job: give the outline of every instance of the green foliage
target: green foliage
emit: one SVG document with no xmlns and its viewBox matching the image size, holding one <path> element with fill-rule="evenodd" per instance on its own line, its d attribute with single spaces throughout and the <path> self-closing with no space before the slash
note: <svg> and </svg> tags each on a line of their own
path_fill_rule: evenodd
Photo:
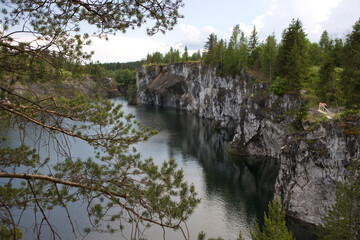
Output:
<svg viewBox="0 0 360 240">
<path fill-rule="evenodd" d="M 245 240 L 245 238 L 243 236 L 241 230 L 240 232 L 237 239 L 235 240 Z"/>
<path fill-rule="evenodd" d="M 300 105 L 299 109 L 297 109 L 294 115 L 295 120 L 294 120 L 293 124 L 294 130 L 300 131 L 304 129 L 303 128 L 302 124 L 307 115 L 308 111 L 308 106 L 306 101 L 302 101 Z"/>
<path fill-rule="evenodd" d="M 249 68 L 259 70 L 261 69 L 261 56 L 263 48 L 260 46 L 259 45 L 259 41 L 257 35 L 258 33 L 255 26 L 254 25 L 253 30 L 249 38 L 249 44 L 248 42 L 249 48 L 249 58 L 248 62 Z"/>
<path fill-rule="evenodd" d="M 182 58 L 180 59 L 184 62 L 188 61 L 189 59 L 189 55 L 188 50 L 186 45 L 185 48 L 183 55 L 182 53 Z"/>
<path fill-rule="evenodd" d="M 319 98 L 322 102 L 326 102 L 328 104 L 336 103 L 338 105 L 343 103 L 344 94 L 342 90 L 341 84 L 341 76 L 343 69 L 336 67 L 333 59 L 329 55 L 325 60 L 324 64 L 321 67 L 319 71 L 319 78 L 317 82 L 315 82 L 315 92 Z"/>
<path fill-rule="evenodd" d="M 285 78 L 277 77 L 276 78 L 272 84 L 271 83 L 270 90 L 276 95 L 281 96 L 285 94 L 288 90 L 287 83 L 288 82 Z"/>
<path fill-rule="evenodd" d="M 153 55 L 148 54 L 145 62 L 147 64 L 159 64 L 164 62 L 163 56 L 160 52 L 156 52 L 152 54 Z"/>
<path fill-rule="evenodd" d="M 198 235 L 198 240 L 205 240 L 206 235 L 202 230 Z"/>
<path fill-rule="evenodd" d="M 22 239 L 22 233 L 20 229 L 18 228 L 15 229 L 15 232 L 13 228 L 9 229 L 4 225 L 1 225 L 0 228 L 0 239 L 3 240 L 13 240 Z"/>
<path fill-rule="evenodd" d="M 268 209 L 268 215 L 264 212 L 264 224 L 261 230 L 257 224 L 254 232 L 250 230 L 251 239 L 256 240 L 289 240 L 293 239 L 292 234 L 286 227 L 285 216 L 285 211 L 281 211 L 281 204 L 277 196 L 272 202 L 269 202 Z"/>
<path fill-rule="evenodd" d="M 132 83 L 133 84 L 128 85 L 128 88 L 126 92 L 127 99 L 130 100 L 133 98 L 136 93 L 137 89 L 136 84 Z"/>
<path fill-rule="evenodd" d="M 308 73 L 309 67 L 309 63 L 308 48 L 309 50 L 308 42 L 306 39 L 306 35 L 303 30 L 301 21 L 298 19 L 292 21 L 288 28 L 284 31 L 282 40 L 279 49 L 278 55 L 276 61 L 276 76 L 286 79 L 286 83 L 284 87 L 288 90 L 296 91 L 300 89 L 302 81 L 304 81 Z"/>
<path fill-rule="evenodd" d="M 325 240 L 335 240 L 339 239 L 350 240 L 354 240 L 359 239 L 360 235 L 359 229 L 360 223 L 360 177 L 359 179 L 360 167 L 357 174 L 355 166 L 349 169 L 349 176 L 345 182 L 341 183 L 336 193 L 336 200 L 335 204 L 328 209 L 326 215 L 322 219 L 322 223 L 319 235 L 320 239 Z"/>
<path fill-rule="evenodd" d="M 104 63 L 100 64 L 104 69 L 106 71 L 115 71 L 119 69 L 121 69 L 136 70 L 142 66 L 142 61 L 134 61 L 132 62 L 128 62 L 122 63 L 118 62 L 108 63 Z"/>
<path fill-rule="evenodd" d="M 223 76 L 230 75 L 234 76 L 240 74 L 242 70 L 246 70 L 248 66 L 249 58 L 251 52 L 252 54 L 252 67 L 259 63 L 258 58 L 260 54 L 261 50 L 257 48 L 256 28 L 253 34 L 251 43 L 249 46 L 249 42 L 244 33 L 237 24 L 233 29 L 232 35 L 228 44 L 222 39 L 218 40 L 216 34 L 211 34 L 206 42 L 205 47 L 204 62 L 217 68 L 217 75 Z M 251 51 L 250 45 L 255 48 Z"/>
<path fill-rule="evenodd" d="M 198 51 L 193 53 L 190 58 L 191 61 L 196 61 L 196 62 L 200 61 L 202 57 L 199 49 Z"/>
<path fill-rule="evenodd" d="M 85 70 L 86 68 L 86 73 L 90 74 L 92 76 L 97 78 L 104 77 L 105 75 L 105 71 L 104 69 L 99 62 L 95 63 L 92 63 L 92 62 L 87 65 L 86 64 Z"/>
<path fill-rule="evenodd" d="M 310 42 L 308 43 L 310 47 L 309 51 L 309 55 L 310 65 L 313 65 L 320 66 L 323 60 L 322 48 L 316 43 L 310 43 Z"/>
<path fill-rule="evenodd" d="M 198 234 L 198 238 L 196 239 L 201 240 L 205 240 L 206 238 L 206 234 L 202 231 Z M 223 238 L 219 237 L 215 238 L 208 238 L 208 240 L 225 240 Z"/>
<path fill-rule="evenodd" d="M 125 116 L 120 105 L 116 106 L 108 100 L 94 99 L 90 101 L 83 95 L 77 94 L 70 98 L 35 94 L 28 87 L 29 82 L 65 81 L 86 71 L 93 76 L 113 75 L 115 70 L 97 63 L 91 63 L 84 67 L 80 65 L 91 58 L 91 54 L 83 52 L 83 46 L 90 43 L 88 33 L 80 34 L 80 22 L 95 26 L 97 35 L 107 38 L 107 34 L 119 31 L 124 32 L 129 28 L 140 27 L 147 20 L 155 25 L 148 29 L 149 35 L 172 29 L 181 16 L 177 10 L 184 5 L 181 0 L 165 1 L 119 1 L 50 1 L 2 1 L 4 9 L 0 19 L 0 62 L 0 113 L 3 126 L 18 128 L 21 136 L 20 146 L 4 147 L 9 144 L 4 137 L 5 144 L 0 148 L 0 178 L 4 180 L 0 183 L 1 221 L 0 238 L 22 238 L 21 233 L 18 229 L 24 222 L 23 214 L 14 216 L 15 211 L 33 211 L 34 221 L 31 226 L 40 239 L 44 227 L 48 228 L 52 235 L 46 237 L 54 239 L 61 238 L 61 233 L 57 232 L 48 216 L 54 208 L 62 209 L 67 216 L 75 239 L 77 230 L 67 205 L 79 200 L 86 208 L 90 223 L 84 232 L 96 231 L 105 232 L 123 231 L 123 222 L 133 223 L 135 233 L 140 226 L 148 227 L 153 224 L 166 228 L 185 230 L 183 224 L 199 202 L 193 185 L 186 183 L 182 170 L 178 169 L 174 160 L 165 161 L 161 166 L 157 166 L 152 159 L 143 159 L 133 146 L 140 141 L 145 141 L 156 133 L 136 122 L 131 114 Z M 82 141 L 94 148 L 95 159 L 74 159 L 69 148 L 70 139 Z M 38 154 L 42 146 L 49 146 L 55 143 L 55 149 L 63 159 L 58 162 L 52 162 Z M 123 83 L 134 83 L 133 70 L 117 71 L 118 82 Z M 20 34 L 31 36 L 35 40 L 31 42 L 21 42 Z M 19 81 L 24 86 L 20 93 L 15 86 Z M 32 144 L 36 150 L 30 148 L 25 144 Z M 174 62 L 179 52 L 174 51 Z M 33 134 L 35 128 L 40 134 Z M 8 29 L 18 29 L 12 32 Z"/>
<path fill-rule="evenodd" d="M 353 27 L 353 30 L 347 37 L 343 52 L 344 56 L 344 69 L 341 80 L 342 84 L 342 89 L 345 94 L 345 107 L 349 109 L 360 110 L 360 63 L 360 18 Z"/>
<path fill-rule="evenodd" d="M 321 36 L 319 43 L 320 48 L 321 48 L 323 53 L 326 54 L 328 54 L 330 51 L 331 45 L 331 41 L 329 37 L 328 32 L 325 30 L 324 30 Z"/>
<path fill-rule="evenodd" d="M 213 33 L 211 33 L 208 38 L 205 44 L 204 48 L 206 51 L 204 55 L 204 61 L 206 64 L 213 65 L 213 67 L 216 63 L 218 59 L 216 59 L 215 54 L 217 43 L 217 36 Z"/>
<path fill-rule="evenodd" d="M 274 35 L 272 35 L 267 37 L 265 44 L 264 43 L 263 50 L 261 56 L 261 68 L 262 72 L 266 79 L 269 79 L 270 82 L 272 82 L 274 74 L 274 69 L 275 63 L 277 56 L 278 53 L 276 45 L 276 40 Z"/>
<path fill-rule="evenodd" d="M 201 60 L 201 56 L 200 51 L 195 52 L 190 58 L 188 51 L 187 46 L 185 46 L 185 48 L 184 52 L 180 57 L 180 51 L 176 49 L 170 48 L 169 52 L 165 53 L 165 55 L 159 52 L 156 52 L 152 54 L 148 54 L 144 64 L 148 65 L 155 64 L 170 64 L 184 62 L 188 62 L 189 60 L 194 61 L 199 61 Z"/>
<path fill-rule="evenodd" d="M 120 85 L 124 85 L 135 84 L 136 82 L 136 72 L 135 70 L 123 69 L 118 69 L 117 71 L 116 69 L 114 76 L 115 74 L 115 81 Z"/>
</svg>

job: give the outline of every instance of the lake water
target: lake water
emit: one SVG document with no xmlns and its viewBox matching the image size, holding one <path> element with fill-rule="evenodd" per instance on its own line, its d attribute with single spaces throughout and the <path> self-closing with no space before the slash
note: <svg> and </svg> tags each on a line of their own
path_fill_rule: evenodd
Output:
<svg viewBox="0 0 360 240">
<path fill-rule="evenodd" d="M 133 114 L 140 123 L 153 129 L 158 129 L 159 133 L 145 142 L 137 144 L 137 148 L 144 158 L 152 157 L 159 166 L 163 161 L 171 158 L 175 159 L 179 167 L 183 169 L 186 180 L 194 184 L 201 202 L 187 223 L 191 239 L 196 239 L 199 232 L 204 231 L 207 238 L 220 236 L 225 239 L 236 239 L 241 230 L 245 239 L 249 239 L 249 229 L 254 228 L 256 222 L 262 223 L 264 211 L 266 211 L 268 202 L 273 199 L 275 181 L 279 168 L 279 163 L 276 159 L 260 157 L 249 157 L 229 156 L 226 151 L 227 144 L 231 141 L 233 133 L 231 130 L 219 130 L 212 128 L 210 121 L 182 111 L 171 109 L 163 109 L 150 106 L 128 106 L 126 101 L 121 98 L 112 100 L 117 104 L 123 104 L 123 111 Z M 73 239 L 65 213 L 60 209 L 55 209 L 50 217 L 63 239 Z M 78 230 L 87 225 L 86 211 L 80 202 L 70 207 L 71 215 L 75 220 Z M 80 157 L 84 158 L 93 156 L 93 150 L 83 142 L 72 142 L 70 147 L 73 158 Z M 291 225 L 297 239 L 311 239 L 312 237 L 309 231 L 302 228 L 296 222 Z M 121 234 L 106 234 L 92 233 L 85 239 L 123 239 Z M 156 227 L 146 231 L 145 236 L 149 239 L 162 239 L 162 230 Z M 181 239 L 181 232 L 166 231 L 166 239 Z M 53 161 L 61 161 L 61 157 L 49 150 L 39 149 L 44 154 L 50 155 Z M 18 139 L 15 131 L 9 133 L 9 145 L 17 145 Z M 30 212 L 23 215 L 23 220 L 30 225 L 34 214 Z M 24 231 L 25 239 L 33 239 L 35 234 L 31 231 Z M 48 239 L 43 233 L 44 239 Z M 0 183 L 5 183 L 2 179 Z"/>
</svg>

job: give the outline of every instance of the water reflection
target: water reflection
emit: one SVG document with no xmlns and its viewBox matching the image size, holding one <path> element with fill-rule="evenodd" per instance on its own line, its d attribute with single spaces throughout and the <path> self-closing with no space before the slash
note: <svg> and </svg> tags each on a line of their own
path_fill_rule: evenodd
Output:
<svg viewBox="0 0 360 240">
<path fill-rule="evenodd" d="M 216 237 L 220 236 L 226 239 L 236 239 L 240 230 L 245 237 L 249 238 L 249 229 L 253 227 L 256 222 L 261 222 L 268 203 L 273 198 L 275 179 L 279 169 L 279 162 L 270 158 L 243 157 L 229 156 L 226 152 L 226 147 L 233 134 L 232 130 L 218 130 L 211 127 L 211 122 L 188 113 L 179 111 L 146 106 L 136 107 L 130 106 L 122 99 L 114 99 L 115 103 L 123 105 L 123 110 L 127 113 L 133 113 L 139 122 L 154 129 L 158 129 L 159 133 L 151 138 L 146 142 L 140 143 L 136 146 L 144 158 L 153 157 L 154 161 L 159 164 L 170 158 L 174 158 L 183 170 L 186 180 L 194 184 L 202 200 L 187 223 L 192 239 L 196 239 L 199 232 L 203 231 L 207 233 L 207 237 Z M 90 147 L 81 142 L 71 142 L 71 151 L 74 158 L 80 157 L 84 158 L 92 156 L 93 152 Z M 70 235 L 65 235 L 65 239 L 70 239 L 72 235 L 67 229 L 70 227 L 66 225 L 66 216 L 52 212 L 52 217 L 56 218 L 58 223 L 55 227 L 62 233 L 69 232 Z M 86 221 L 86 215 L 80 206 L 73 205 L 72 209 L 79 228 L 83 228 Z M 95 233 L 87 236 L 87 239 L 122 239 L 121 234 L 107 235 Z M 162 229 L 152 228 L 146 234 L 147 239 L 162 239 Z M 167 239 L 181 239 L 181 232 L 167 231 Z M 60 161 L 64 157 L 54 156 L 55 162 Z M 14 137 L 13 145 L 16 145 L 16 138 Z M 31 239 L 31 235 L 25 238 Z"/>
<path fill-rule="evenodd" d="M 226 239 L 236 239 L 240 229 L 245 236 L 249 237 L 249 228 L 253 227 L 256 221 L 261 222 L 268 203 L 273 198 L 275 181 L 279 168 L 279 161 L 269 158 L 229 156 L 225 150 L 233 135 L 233 130 L 218 130 L 211 127 L 211 122 L 188 113 L 175 110 L 144 106 L 137 108 L 133 108 L 136 118 L 143 124 L 158 129 L 160 134 L 146 143 L 142 143 L 138 147 L 141 152 L 152 150 L 154 158 L 166 159 L 166 154 L 161 154 L 164 150 L 170 158 L 175 158 L 180 166 L 184 169 L 186 177 L 195 184 L 202 201 L 189 221 L 190 230 L 194 239 L 201 230 L 206 232 L 209 237 L 221 236 Z"/>
</svg>

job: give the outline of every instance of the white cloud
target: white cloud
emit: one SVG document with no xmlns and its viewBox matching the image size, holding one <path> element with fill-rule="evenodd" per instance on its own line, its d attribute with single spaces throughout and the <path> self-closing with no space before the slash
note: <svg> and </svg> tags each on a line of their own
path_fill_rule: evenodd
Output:
<svg viewBox="0 0 360 240">
<path fill-rule="evenodd" d="M 93 61 L 108 62 L 121 62 L 136 61 L 145 58 L 148 53 L 152 53 L 158 51 L 164 53 L 169 51 L 170 47 L 176 48 L 178 49 L 181 45 L 181 43 L 177 42 L 172 43 L 163 41 L 158 41 L 148 38 L 131 38 L 123 36 L 109 36 L 109 40 L 107 42 L 106 39 L 92 38 L 92 45 L 84 48 L 88 51 L 92 50 L 96 51 L 92 59 Z"/>
<path fill-rule="evenodd" d="M 331 32 L 337 24 L 331 26 L 328 22 L 336 22 L 334 17 L 336 12 L 340 9 L 347 9 L 347 17 L 343 13 L 341 18 L 337 17 L 336 19 L 340 22 L 353 18 L 352 16 L 357 16 L 360 11 L 360 0 L 280 0 L 272 0 L 269 4 L 265 13 L 253 19 L 253 23 L 258 23 L 257 28 L 263 31 L 259 31 L 262 39 L 264 39 L 273 32 L 275 32 L 278 40 L 279 38 L 280 40 L 282 31 L 288 27 L 292 19 L 298 18 L 303 22 L 303 27 L 308 35 L 308 38 L 312 41 L 318 41 L 322 32 L 326 29 Z M 346 30 L 349 25 L 348 21 L 347 23 L 342 25 L 342 27 L 337 27 L 337 31 L 342 31 L 340 33 Z"/>
<path fill-rule="evenodd" d="M 242 22 L 238 23 L 240 28 L 245 34 L 245 36 L 249 37 L 251 34 L 254 26 L 255 26 L 258 33 L 264 26 L 263 21 L 264 17 L 265 19 L 265 14 L 258 16 L 252 21 L 252 24 L 248 25 Z M 227 32 L 224 34 L 223 38 L 227 40 L 229 40 L 232 34 L 233 28 L 229 28 Z"/>
<path fill-rule="evenodd" d="M 184 37 L 184 41 L 187 43 L 199 43 L 201 40 L 201 33 L 199 29 L 196 26 L 192 25 L 181 24 L 183 23 L 180 24 L 181 30 L 182 32 Z"/>
<path fill-rule="evenodd" d="M 324 28 L 329 32 L 330 36 L 335 37 L 345 37 L 345 35 L 352 31 L 352 27 L 359 18 L 360 8 L 360 0 L 342 0 L 339 4 L 337 8 L 333 8 L 327 21 L 322 24 Z"/>
<path fill-rule="evenodd" d="M 250 36 L 253 26 L 255 25 L 259 34 L 259 39 L 264 40 L 274 32 L 278 41 L 281 39 L 282 31 L 288 27 L 292 19 L 299 18 L 302 22 L 309 39 L 313 42 L 318 42 L 322 31 L 326 29 L 332 37 L 342 37 L 346 34 L 351 31 L 353 24 L 359 19 L 360 5 L 360 0 L 273 0 L 269 1 L 263 0 L 257 3 L 262 4 L 266 2 L 267 6 L 261 5 L 262 12 L 256 11 L 246 11 L 245 7 L 236 17 L 226 18 L 228 14 L 226 11 L 219 12 L 219 16 L 205 14 L 199 17 L 199 9 L 190 9 L 197 14 L 187 16 L 186 21 L 191 24 L 180 23 L 170 32 L 165 35 L 158 35 L 151 38 L 143 36 L 136 38 L 131 38 L 126 35 L 116 36 L 118 37 L 110 36 L 110 41 L 106 42 L 103 40 L 95 40 L 93 45 L 96 53 L 93 59 L 103 61 L 126 61 L 139 60 L 145 57 L 147 53 L 152 53 L 156 51 L 167 52 L 171 46 L 181 50 L 187 45 L 189 51 L 203 48 L 204 45 L 210 33 L 215 33 L 220 38 L 229 40 L 234 26 L 238 23 L 247 36 Z M 221 6 L 225 9 L 224 4 L 219 5 L 213 4 L 218 11 Z M 200 22 L 206 23 L 202 25 L 195 25 Z M 257 14 L 250 17 L 249 14 Z M 213 5 L 208 5 L 209 9 Z"/>
<path fill-rule="evenodd" d="M 209 35 L 212 33 L 216 33 L 216 31 L 214 27 L 210 26 L 204 26 L 200 31 L 195 25 L 183 24 L 181 22 L 180 26 L 183 37 L 182 43 L 183 41 L 184 47 L 186 44 L 188 48 L 193 49 L 199 49 L 203 47 L 204 43 Z"/>
<path fill-rule="evenodd" d="M 252 22 L 252 24 L 256 26 L 256 28 L 258 31 L 262 29 L 264 27 L 263 20 L 264 19 L 266 15 L 264 13 L 263 15 L 257 16 Z M 270 15 L 273 13 L 269 12 L 267 13 Z"/>
</svg>

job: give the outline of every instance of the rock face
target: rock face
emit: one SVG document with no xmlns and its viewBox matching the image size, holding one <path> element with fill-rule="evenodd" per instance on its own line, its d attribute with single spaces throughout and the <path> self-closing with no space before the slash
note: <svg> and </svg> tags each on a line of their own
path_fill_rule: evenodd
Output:
<svg viewBox="0 0 360 240">
<path fill-rule="evenodd" d="M 26 89 L 30 89 L 32 93 L 39 95 L 64 96 L 71 98 L 77 92 L 79 92 L 86 95 L 89 99 L 99 97 L 110 97 L 108 98 L 116 97 L 120 95 L 118 90 L 116 84 L 113 79 L 109 78 L 84 77 L 83 79 L 73 79 L 61 81 L 53 81 L 42 83 L 27 83 L 25 84 L 17 83 L 16 90 L 18 94 L 23 94 Z"/>
<path fill-rule="evenodd" d="M 306 222 L 318 225 L 325 211 L 325 207 L 334 203 L 336 187 L 346 176 L 346 167 L 352 162 L 360 159 L 360 138 L 358 132 L 353 130 L 360 126 L 360 119 L 354 119 L 347 121 L 321 122 L 314 125 L 309 124 L 293 129 L 303 102 L 300 96 L 288 95 L 280 97 L 272 94 L 267 84 L 255 81 L 252 77 L 244 73 L 239 77 L 222 77 L 216 76 L 215 70 L 199 63 L 195 64 L 184 63 L 164 66 L 142 67 L 137 73 L 137 103 L 142 104 L 149 104 L 182 109 L 212 120 L 215 127 L 234 129 L 235 134 L 231 144 L 231 150 L 240 154 L 259 155 L 275 157 L 281 160 L 279 171 L 275 186 L 275 191 L 281 198 L 290 216 Z"/>
<path fill-rule="evenodd" d="M 347 175 L 346 168 L 354 162 L 360 159 L 360 138 L 359 134 L 360 118 L 352 118 L 345 121 L 323 122 L 298 133 L 292 134 L 286 144 L 280 156 L 281 160 L 281 164 L 275 187 L 276 191 L 281 197 L 289 215 L 295 218 L 314 224 L 318 225 L 325 212 L 325 208 L 331 206 L 335 201 L 335 192 L 339 183 L 345 180 Z"/>
</svg>

